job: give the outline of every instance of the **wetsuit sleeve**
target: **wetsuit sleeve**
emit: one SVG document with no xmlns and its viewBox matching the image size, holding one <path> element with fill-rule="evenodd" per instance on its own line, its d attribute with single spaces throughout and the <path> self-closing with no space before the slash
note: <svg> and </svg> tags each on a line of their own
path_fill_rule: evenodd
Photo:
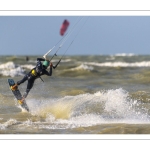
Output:
<svg viewBox="0 0 150 150">
<path fill-rule="evenodd" d="M 51 76 L 52 74 L 52 67 L 50 67 L 49 73 L 46 69 L 44 73 L 45 74 L 48 76 Z"/>
<path fill-rule="evenodd" d="M 41 58 L 37 58 L 37 61 L 45 61 L 45 59 Z"/>
</svg>

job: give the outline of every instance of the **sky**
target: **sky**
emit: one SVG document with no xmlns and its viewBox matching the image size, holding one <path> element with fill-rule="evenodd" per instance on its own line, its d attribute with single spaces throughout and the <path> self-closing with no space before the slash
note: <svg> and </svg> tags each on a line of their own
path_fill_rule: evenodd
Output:
<svg viewBox="0 0 150 150">
<path fill-rule="evenodd" d="M 47 51 L 56 46 L 51 52 L 54 53 L 58 50 L 57 55 L 63 55 L 66 51 L 66 55 L 110 55 L 123 53 L 144 54 L 150 54 L 150 16 L 87 16 L 89 15 L 80 16 L 82 15 L 62 16 L 57 15 L 53 16 L 19 16 L 0 16 L 0 55 L 44 55 Z M 66 18 L 70 23 L 68 30 L 67 30 L 70 35 L 66 40 L 59 33 L 62 23 Z M 62 40 L 57 46 L 56 44 L 62 39 Z M 58 49 L 59 45 L 62 48 Z"/>
</svg>

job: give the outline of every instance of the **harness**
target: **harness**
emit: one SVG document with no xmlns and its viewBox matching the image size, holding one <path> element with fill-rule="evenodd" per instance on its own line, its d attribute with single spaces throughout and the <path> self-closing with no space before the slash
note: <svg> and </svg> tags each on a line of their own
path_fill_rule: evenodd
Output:
<svg viewBox="0 0 150 150">
<path fill-rule="evenodd" d="M 38 60 L 36 67 L 31 70 L 31 75 L 35 77 L 40 76 L 40 75 L 42 72 L 43 66 L 41 62 L 39 61 Z"/>
<path fill-rule="evenodd" d="M 36 77 L 37 75 L 36 69 L 32 69 L 31 71 L 31 75 Z"/>
<path fill-rule="evenodd" d="M 40 74 L 42 74 L 43 65 L 42 64 L 40 61 L 38 61 L 36 67 L 31 70 L 30 74 L 34 77 L 36 77 L 34 78 L 38 77 L 44 82 L 42 78 L 41 79 Z"/>
</svg>

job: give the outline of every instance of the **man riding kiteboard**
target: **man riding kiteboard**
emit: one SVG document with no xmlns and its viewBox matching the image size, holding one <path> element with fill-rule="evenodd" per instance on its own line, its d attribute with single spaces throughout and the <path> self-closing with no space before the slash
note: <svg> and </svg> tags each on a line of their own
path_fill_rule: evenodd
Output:
<svg viewBox="0 0 150 150">
<path fill-rule="evenodd" d="M 12 87 L 10 88 L 13 89 L 14 89 L 21 84 L 28 80 L 26 91 L 23 95 L 22 99 L 20 100 L 19 101 L 19 102 L 21 105 L 27 96 L 30 90 L 32 89 L 35 79 L 40 78 L 41 78 L 42 74 L 43 75 L 51 76 L 52 74 L 52 69 L 53 65 L 52 62 L 51 64 L 49 60 L 41 58 L 37 58 L 37 62 L 36 67 L 35 67 L 28 73 L 24 76 L 22 80 L 18 81 L 17 84 L 16 84 Z M 49 68 L 47 67 L 50 66 L 50 68 L 49 72 L 45 69 Z M 42 60 L 43 62 L 43 63 L 41 62 Z M 42 78 L 41 80 L 43 81 Z"/>
</svg>

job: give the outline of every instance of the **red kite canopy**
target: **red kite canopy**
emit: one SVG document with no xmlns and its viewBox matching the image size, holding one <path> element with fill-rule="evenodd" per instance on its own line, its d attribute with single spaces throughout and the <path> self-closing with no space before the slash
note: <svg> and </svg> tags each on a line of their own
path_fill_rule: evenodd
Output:
<svg viewBox="0 0 150 150">
<path fill-rule="evenodd" d="M 69 25 L 69 22 L 66 20 L 65 19 L 60 29 L 60 35 L 62 35 L 63 36 L 67 29 Z"/>
</svg>

